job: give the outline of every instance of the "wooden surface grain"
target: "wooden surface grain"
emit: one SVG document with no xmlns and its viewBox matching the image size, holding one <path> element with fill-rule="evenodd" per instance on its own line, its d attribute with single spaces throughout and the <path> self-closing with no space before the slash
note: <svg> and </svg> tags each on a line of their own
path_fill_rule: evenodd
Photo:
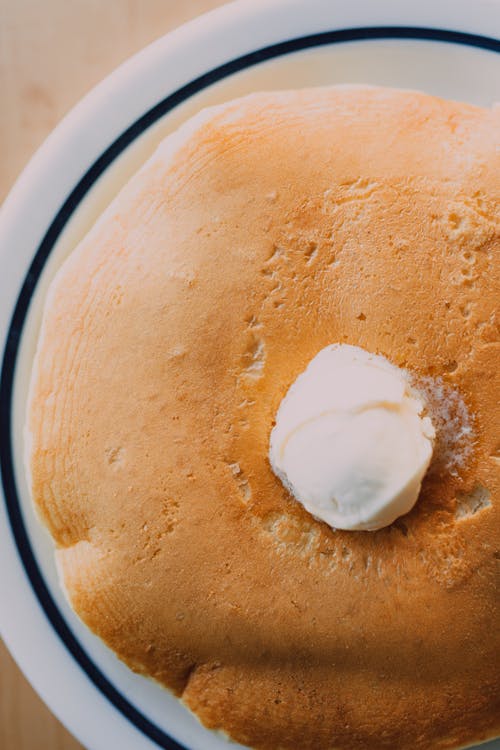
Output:
<svg viewBox="0 0 500 750">
<path fill-rule="evenodd" d="M 92 0 L 0 0 L 0 202 L 4 199 L 10 187 L 35 150 L 69 109 L 91 88 L 125 59 L 171 29 L 205 11 L 222 4 L 221 0 Z M 0 641 L 0 750 L 76 750 L 81 747 L 49 712 L 21 674 L 4 645 Z"/>
</svg>

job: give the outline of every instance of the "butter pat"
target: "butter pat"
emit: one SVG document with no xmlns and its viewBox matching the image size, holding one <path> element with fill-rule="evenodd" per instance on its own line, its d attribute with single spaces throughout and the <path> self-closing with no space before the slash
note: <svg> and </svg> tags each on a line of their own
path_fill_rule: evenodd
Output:
<svg viewBox="0 0 500 750">
<path fill-rule="evenodd" d="M 352 530 L 375 530 L 388 525 L 413 507 L 432 456 L 435 433 L 430 417 L 423 416 L 424 402 L 411 388 L 403 371 L 381 356 L 371 354 L 359 347 L 335 344 L 322 349 L 297 378 L 282 401 L 276 416 L 276 424 L 271 433 L 269 457 L 273 470 L 287 488 L 308 511 L 334 528 Z"/>
</svg>

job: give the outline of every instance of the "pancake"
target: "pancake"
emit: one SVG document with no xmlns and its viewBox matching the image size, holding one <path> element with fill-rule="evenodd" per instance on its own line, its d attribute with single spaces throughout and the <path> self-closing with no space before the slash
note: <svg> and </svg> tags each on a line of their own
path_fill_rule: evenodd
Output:
<svg viewBox="0 0 500 750">
<path fill-rule="evenodd" d="M 240 743 L 264 750 L 351 750 L 459 748 L 500 734 L 498 593 L 500 445 L 498 441 L 499 329 L 496 313 L 499 288 L 499 113 L 414 92 L 359 86 L 341 86 L 297 91 L 259 93 L 201 112 L 166 140 L 123 190 L 61 268 L 48 293 L 32 379 L 28 424 L 32 495 L 53 538 L 62 579 L 75 612 L 130 668 L 171 688 L 208 728 L 223 730 Z M 293 381 L 322 348 L 335 342 L 352 344 L 382 355 L 420 380 L 457 432 L 461 408 L 467 410 L 473 434 L 466 449 L 431 466 L 412 512 L 377 532 L 336 531 L 312 517 L 286 491 L 268 462 L 269 437 L 279 404 Z"/>
</svg>

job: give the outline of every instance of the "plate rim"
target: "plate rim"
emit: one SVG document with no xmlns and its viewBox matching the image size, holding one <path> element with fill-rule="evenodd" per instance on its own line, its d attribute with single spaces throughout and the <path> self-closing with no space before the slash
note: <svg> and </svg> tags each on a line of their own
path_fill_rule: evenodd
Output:
<svg viewBox="0 0 500 750">
<path fill-rule="evenodd" d="M 263 61 L 303 49 L 324 45 L 371 39 L 410 39 L 443 41 L 468 45 L 500 53 L 500 41 L 493 37 L 451 29 L 439 29 L 435 27 L 378 25 L 366 27 L 339 28 L 292 38 L 240 55 L 206 72 L 172 92 L 129 125 L 100 155 L 81 178 L 55 215 L 37 250 L 19 293 L 8 329 L 2 364 L 0 392 L 1 416 L 0 420 L 1 468 L 5 505 L 12 535 L 19 558 L 34 595 L 64 647 L 102 695 L 146 737 L 156 746 L 173 750 L 187 750 L 186 746 L 181 744 L 155 725 L 126 699 L 93 662 L 71 630 L 52 598 L 31 548 L 25 527 L 16 488 L 12 443 L 11 407 L 17 352 L 30 301 L 43 268 L 57 239 L 81 201 L 102 173 L 126 147 L 162 116 L 195 93 L 227 76 Z M 5 211 L 19 196 L 14 194 L 23 187 L 22 181 L 29 178 L 29 164 L 21 179 L 3 208 L 0 223 L 4 223 Z M 15 639 L 6 623 L 9 616 L 3 616 L 0 625 L 6 635 L 5 640 L 9 646 Z M 207 17 L 217 15 L 242 4 L 238 2 L 211 12 Z M 76 736 L 81 737 L 71 722 L 61 718 Z M 204 16 L 173 33 L 185 31 L 193 24 L 198 25 Z M 154 44 L 164 43 L 172 35 L 168 34 Z M 19 658 L 23 663 L 25 673 L 31 673 L 25 661 Z M 10 649 L 16 657 L 18 650 L 13 644 Z M 53 700 L 46 700 L 57 715 L 53 707 Z"/>
</svg>

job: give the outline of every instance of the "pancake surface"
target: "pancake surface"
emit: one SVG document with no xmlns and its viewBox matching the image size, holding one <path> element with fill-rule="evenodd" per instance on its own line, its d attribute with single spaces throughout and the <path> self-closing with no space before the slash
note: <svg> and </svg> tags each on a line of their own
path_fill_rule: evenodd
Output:
<svg viewBox="0 0 500 750">
<path fill-rule="evenodd" d="M 121 193 L 59 271 L 48 295 L 33 376 L 28 425 L 32 438 L 30 457 L 33 497 L 57 545 L 57 558 L 72 605 L 81 618 L 132 668 L 173 689 L 209 728 L 222 728 L 241 743 L 264 750 L 352 750 L 457 748 L 500 733 L 498 608 L 500 446 L 498 442 L 499 328 L 495 317 L 499 290 L 499 113 L 411 92 L 351 86 L 253 95 L 201 113 L 166 140 Z M 291 383 L 320 349 L 334 342 L 349 343 L 383 355 L 394 363 L 460 394 L 473 418 L 474 442 L 460 464 L 434 463 L 412 513 L 379 532 L 334 531 L 316 520 L 288 495 L 268 463 L 268 441 L 276 411 Z"/>
</svg>

